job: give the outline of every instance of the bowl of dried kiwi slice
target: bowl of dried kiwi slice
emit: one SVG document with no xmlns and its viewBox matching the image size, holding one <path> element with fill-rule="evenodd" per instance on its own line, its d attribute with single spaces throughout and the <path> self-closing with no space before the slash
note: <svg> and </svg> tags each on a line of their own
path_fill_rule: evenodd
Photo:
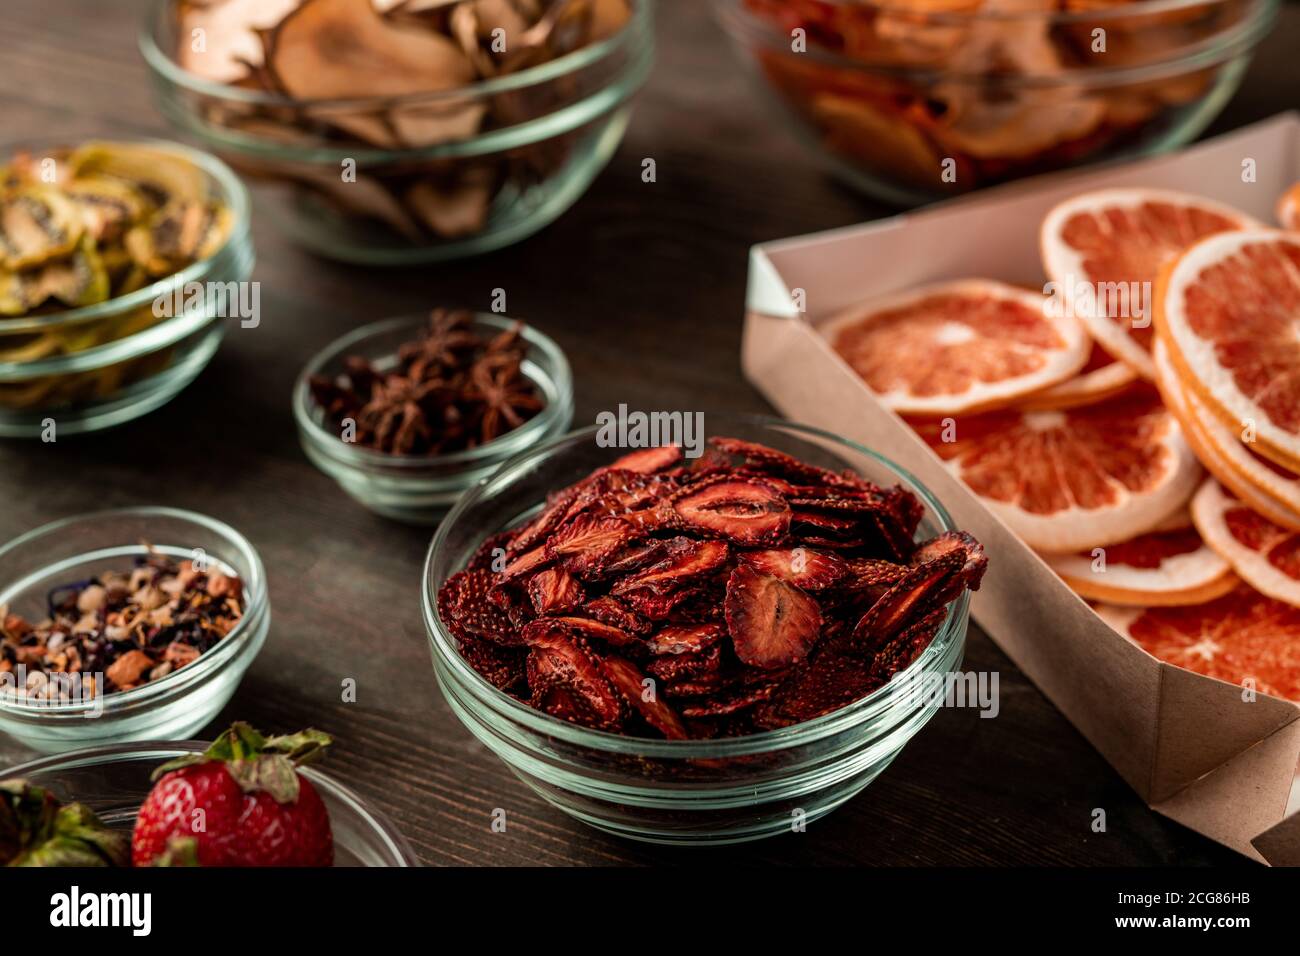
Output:
<svg viewBox="0 0 1300 956">
<path fill-rule="evenodd" d="M 233 172 L 216 158 L 174 143 L 93 141 L 72 145 L 24 145 L 0 149 L 0 437 L 51 437 L 109 427 L 160 407 L 193 380 L 215 353 L 231 317 L 237 316 L 254 259 L 247 192 Z"/>
</svg>

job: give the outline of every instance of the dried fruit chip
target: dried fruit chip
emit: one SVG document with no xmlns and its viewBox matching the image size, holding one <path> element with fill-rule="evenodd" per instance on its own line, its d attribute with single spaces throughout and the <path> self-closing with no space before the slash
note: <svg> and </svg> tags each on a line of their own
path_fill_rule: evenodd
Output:
<svg viewBox="0 0 1300 956">
<path fill-rule="evenodd" d="M 601 666 L 605 675 L 613 685 L 645 720 L 668 739 L 686 739 L 689 734 L 681 719 L 673 709 L 658 699 L 653 681 L 647 678 L 630 661 L 612 655 L 602 659 Z"/>
<path fill-rule="evenodd" d="M 672 501 L 672 508 L 683 525 L 745 545 L 779 544 L 790 530 L 791 508 L 782 497 L 769 487 L 758 482 L 723 480 L 709 483 L 697 490 L 690 490 Z"/>
<path fill-rule="evenodd" d="M 732 573 L 728 581 L 725 610 L 728 628 L 737 656 L 745 663 L 766 669 L 781 668 L 804 660 L 819 635 L 822 619 L 818 603 L 798 588 L 778 578 L 741 563 Z"/>
<path fill-rule="evenodd" d="M 882 488 L 855 475 L 806 464 L 778 450 L 736 439 L 713 439 L 706 457 L 686 465 L 677 448 L 634 453 L 551 495 L 539 515 L 507 536 L 494 536 L 477 551 L 470 570 L 450 578 L 438 594 L 439 615 L 462 641 L 466 659 L 487 678 L 555 717 L 604 730 L 678 738 L 740 735 L 810 719 L 870 694 L 924 650 L 945 618 L 948 602 L 979 585 L 987 562 L 978 541 L 954 531 L 919 544 L 912 541 L 924 511 L 919 499 L 901 487 Z M 510 558 L 502 573 L 492 574 L 503 543 Z M 503 638 L 526 646 L 499 648 Z"/>
</svg>

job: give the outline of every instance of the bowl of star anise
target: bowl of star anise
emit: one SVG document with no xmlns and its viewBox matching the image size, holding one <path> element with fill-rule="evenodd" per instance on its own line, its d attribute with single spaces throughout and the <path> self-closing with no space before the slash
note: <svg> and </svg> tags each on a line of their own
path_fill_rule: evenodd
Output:
<svg viewBox="0 0 1300 956">
<path fill-rule="evenodd" d="M 295 386 L 294 407 L 301 444 L 312 462 L 364 506 L 381 515 L 412 524 L 437 523 L 461 494 L 516 453 L 567 432 L 573 416 L 572 379 L 567 360 L 557 344 L 536 329 L 503 316 L 437 308 L 432 313 L 390 319 L 358 329 L 332 343 L 310 360 Z"/>
<path fill-rule="evenodd" d="M 426 563 L 423 607 L 436 676 L 449 705 L 470 732 L 546 799 L 577 818 L 619 836 L 664 843 L 726 843 L 760 838 L 800 828 L 843 803 L 874 780 L 943 703 L 934 692 L 960 664 L 967 626 L 969 594 L 979 586 L 988 561 L 978 541 L 954 527 L 943 506 L 912 477 L 868 449 L 811 427 L 757 417 L 705 414 L 704 440 L 618 451 L 597 428 L 580 431 L 518 456 L 462 498 L 435 534 Z"/>
</svg>

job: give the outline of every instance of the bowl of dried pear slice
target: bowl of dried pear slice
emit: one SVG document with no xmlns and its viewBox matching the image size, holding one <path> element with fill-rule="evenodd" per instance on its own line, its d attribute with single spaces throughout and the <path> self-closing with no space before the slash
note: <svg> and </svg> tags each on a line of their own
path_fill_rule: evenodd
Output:
<svg viewBox="0 0 1300 956">
<path fill-rule="evenodd" d="M 582 195 L 611 157 L 629 121 L 633 96 L 648 75 L 653 55 L 651 0 L 223 0 L 157 0 L 140 36 L 140 49 L 152 72 L 160 107 L 171 122 L 250 178 L 278 186 L 269 213 L 296 242 L 328 258 L 371 265 L 435 262 L 486 252 L 521 240 L 554 220 Z"/>
<path fill-rule="evenodd" d="M 116 425 L 159 407 L 192 381 L 216 351 L 228 323 L 223 320 L 239 300 L 253 265 L 248 194 L 236 175 L 218 159 L 178 144 L 158 141 L 89 141 L 74 145 L 26 144 L 0 149 L 0 437 L 56 437 Z"/>
</svg>

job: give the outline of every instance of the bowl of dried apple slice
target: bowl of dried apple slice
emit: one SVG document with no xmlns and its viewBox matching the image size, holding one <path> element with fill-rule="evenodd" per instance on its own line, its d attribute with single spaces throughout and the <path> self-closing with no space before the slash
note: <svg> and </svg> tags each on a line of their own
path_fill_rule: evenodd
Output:
<svg viewBox="0 0 1300 956">
<path fill-rule="evenodd" d="M 942 696 L 928 692 L 957 667 L 964 648 L 970 591 L 978 587 L 987 563 L 980 543 L 954 528 L 943 506 L 909 475 L 870 450 L 814 428 L 758 417 L 707 414 L 699 440 L 617 452 L 602 427 L 586 429 L 517 456 L 463 497 L 436 533 L 426 562 L 423 606 L 437 680 L 450 707 L 467 728 L 540 795 L 565 812 L 615 835 L 655 842 L 699 845 L 753 840 L 800 828 L 842 804 L 873 781 L 939 708 Z"/>
<path fill-rule="evenodd" d="M 280 0 L 274 2 L 158 0 L 142 32 L 139 45 L 153 75 L 161 108 L 174 125 L 196 137 L 246 175 L 284 187 L 275 218 L 297 242 L 326 257 L 366 264 L 403 264 L 453 259 L 509 245 L 544 227 L 578 199 L 614 153 L 630 118 L 631 100 L 649 72 L 653 51 L 651 0 Z"/>
</svg>

